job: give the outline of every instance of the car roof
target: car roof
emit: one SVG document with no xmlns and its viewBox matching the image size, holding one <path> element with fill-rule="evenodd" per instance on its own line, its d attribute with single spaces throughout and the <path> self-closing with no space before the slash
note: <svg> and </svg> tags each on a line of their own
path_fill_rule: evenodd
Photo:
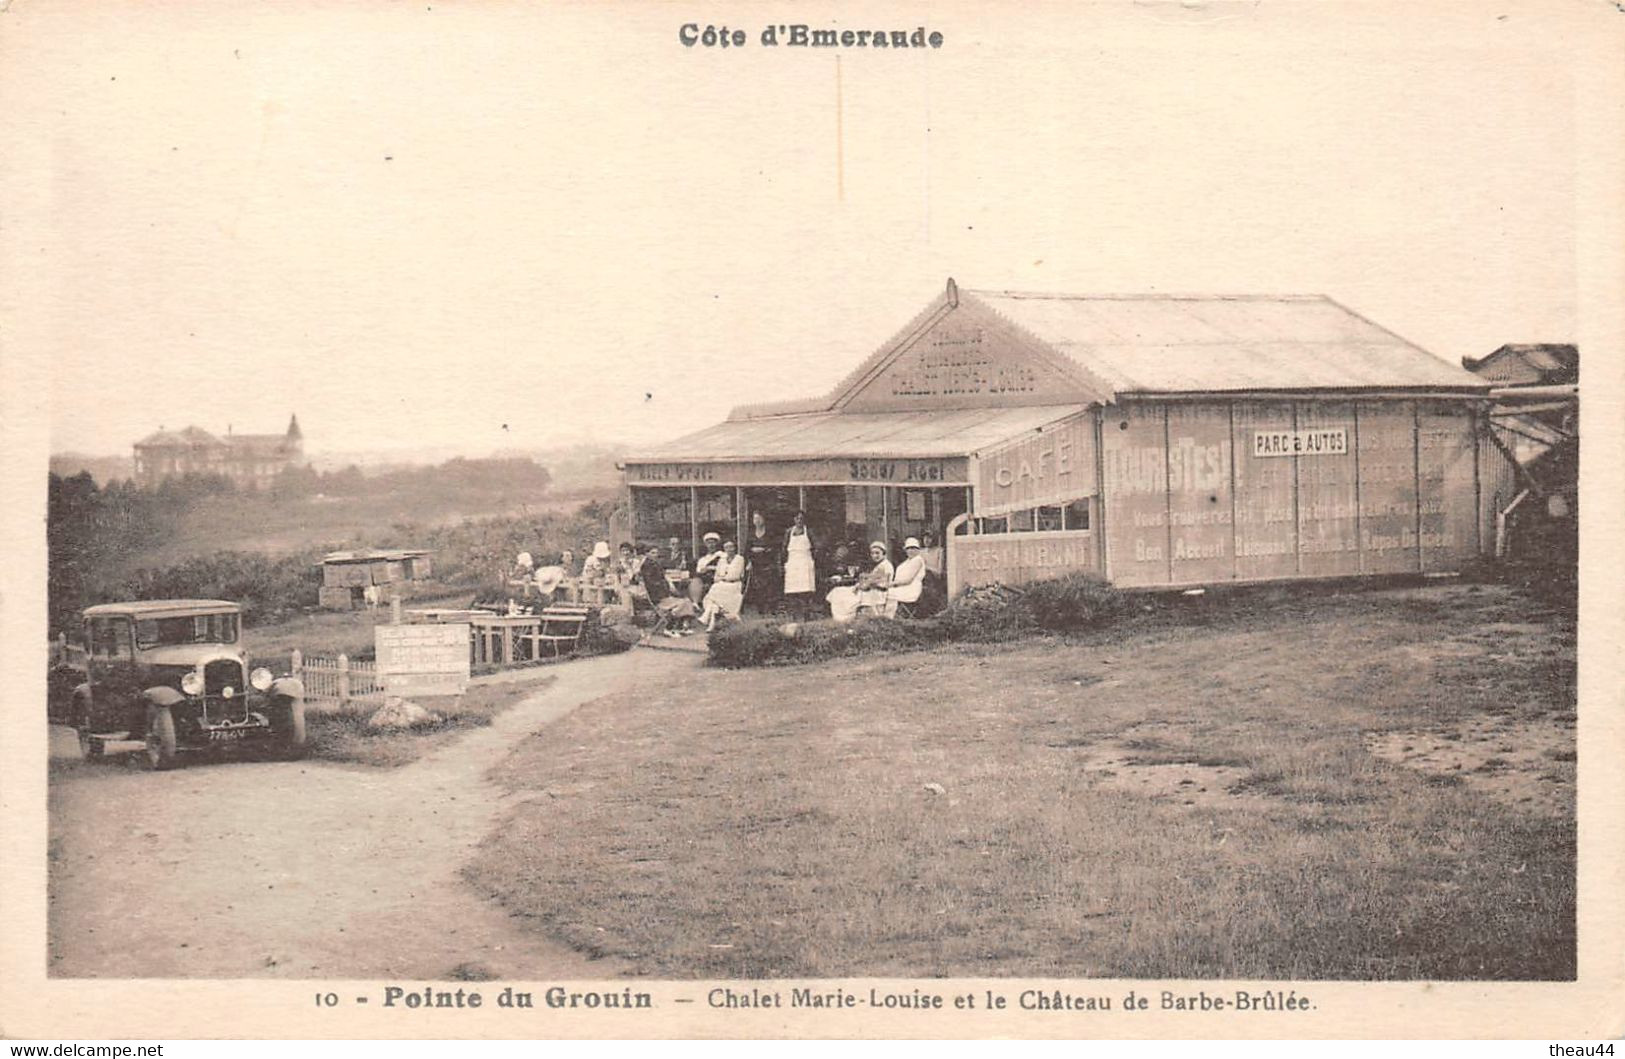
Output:
<svg viewBox="0 0 1625 1059">
<path fill-rule="evenodd" d="M 185 616 L 223 612 L 238 613 L 241 607 L 235 602 L 210 599 L 166 599 L 162 600 L 146 600 L 101 604 L 89 607 L 84 612 L 84 618 L 115 616 L 130 616 L 140 618 L 153 618 L 169 616 Z"/>
</svg>

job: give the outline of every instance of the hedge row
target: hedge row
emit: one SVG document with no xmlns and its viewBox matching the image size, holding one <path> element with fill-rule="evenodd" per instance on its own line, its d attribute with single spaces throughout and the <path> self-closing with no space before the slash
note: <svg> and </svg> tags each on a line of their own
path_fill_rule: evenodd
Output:
<svg viewBox="0 0 1625 1059">
<path fill-rule="evenodd" d="M 1014 588 L 998 585 L 969 589 L 936 616 L 922 619 L 891 619 L 864 617 L 846 625 L 825 620 L 800 624 L 753 620 L 719 629 L 710 636 L 710 663 L 731 668 L 807 663 L 831 658 L 901 651 L 952 642 L 985 642 L 1009 639 L 1038 632 L 1072 632 L 1099 627 L 1131 612 L 1135 600 L 1095 578 L 1073 575 Z"/>
</svg>

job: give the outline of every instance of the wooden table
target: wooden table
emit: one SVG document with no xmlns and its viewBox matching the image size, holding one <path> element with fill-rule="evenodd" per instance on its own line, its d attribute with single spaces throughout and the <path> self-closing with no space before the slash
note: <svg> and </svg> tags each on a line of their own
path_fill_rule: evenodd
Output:
<svg viewBox="0 0 1625 1059">
<path fill-rule="evenodd" d="M 560 586 L 560 590 L 569 602 L 601 607 L 607 604 L 617 604 L 630 607 L 632 603 L 630 592 L 626 587 L 614 581 L 588 580 L 577 577 L 564 579 Z"/>
<path fill-rule="evenodd" d="M 540 615 L 504 615 L 483 614 L 470 619 L 472 638 L 472 660 L 474 664 L 508 664 L 533 657 L 535 637 L 539 635 L 544 618 Z M 525 645 L 524 658 L 516 654 L 517 645 Z"/>
</svg>

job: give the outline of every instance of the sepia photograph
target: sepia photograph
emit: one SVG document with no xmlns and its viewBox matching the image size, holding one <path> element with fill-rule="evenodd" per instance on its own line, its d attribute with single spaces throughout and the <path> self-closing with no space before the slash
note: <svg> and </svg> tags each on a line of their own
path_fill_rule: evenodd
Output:
<svg viewBox="0 0 1625 1059">
<path fill-rule="evenodd" d="M 1623 16 L 1611 4 L 1147 3 L 1057 5 L 231 4 L 16 0 L 0 7 L 8 477 L 6 654 L 29 674 L 8 699 L 6 1037 L 1517 1035 L 1619 1034 L 1619 866 L 1620 723 L 1609 556 L 1586 541 L 1618 524 L 1619 110 Z M 205 1013 L 174 998 L 218 986 Z"/>
</svg>

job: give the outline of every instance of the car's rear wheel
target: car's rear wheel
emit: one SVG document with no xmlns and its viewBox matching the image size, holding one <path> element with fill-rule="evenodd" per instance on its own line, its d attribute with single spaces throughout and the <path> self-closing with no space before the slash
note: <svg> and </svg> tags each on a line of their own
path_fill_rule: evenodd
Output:
<svg viewBox="0 0 1625 1059">
<path fill-rule="evenodd" d="M 165 770 L 173 768 L 177 764 L 176 735 L 173 716 L 169 707 L 149 706 L 148 710 L 145 753 L 149 766 L 155 770 Z"/>
<path fill-rule="evenodd" d="M 276 753 L 286 758 L 298 758 L 304 754 L 307 737 L 303 699 L 285 698 L 274 703 L 267 712 L 272 730 L 272 740 Z"/>
</svg>

